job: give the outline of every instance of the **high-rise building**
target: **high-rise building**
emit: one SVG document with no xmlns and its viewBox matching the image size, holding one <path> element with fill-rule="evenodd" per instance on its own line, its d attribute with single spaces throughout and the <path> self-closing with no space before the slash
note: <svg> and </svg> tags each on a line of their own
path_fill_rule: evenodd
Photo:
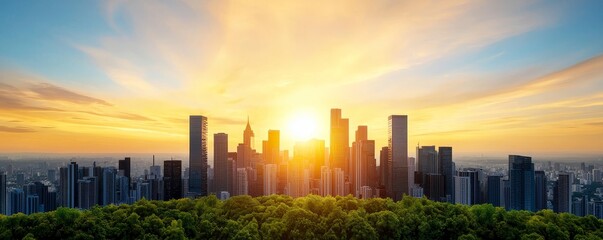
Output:
<svg viewBox="0 0 603 240">
<path fill-rule="evenodd" d="M 553 199 L 554 203 L 553 206 L 555 212 L 571 212 L 570 204 L 572 200 L 572 194 L 571 187 L 572 183 L 570 173 L 563 172 L 558 174 L 558 179 L 555 183 L 553 190 Z"/>
<path fill-rule="evenodd" d="M 237 184 L 236 179 L 236 158 L 232 158 L 230 155 L 227 161 L 227 178 L 230 180 L 227 185 L 227 191 L 229 194 L 229 196 L 233 196 L 237 194 L 235 190 L 237 189 L 236 184 Z"/>
<path fill-rule="evenodd" d="M 71 162 L 68 167 L 67 191 L 67 193 L 66 198 L 67 196 L 67 198 L 65 206 L 70 208 L 74 208 L 79 207 L 78 200 L 78 186 L 77 181 L 81 178 L 77 175 L 79 175 L 79 171 L 78 164 L 75 162 Z"/>
<path fill-rule="evenodd" d="M 103 189 L 100 195 L 102 200 L 99 204 L 103 206 L 116 203 L 116 169 L 113 167 L 106 167 L 108 168 L 103 168 L 102 189 Z"/>
<path fill-rule="evenodd" d="M 46 207 L 48 207 L 49 197 L 49 187 L 40 182 L 33 182 L 35 183 L 28 184 L 25 189 L 26 191 L 26 195 L 33 195 L 38 196 L 38 204 L 40 205 L 38 208 L 38 212 L 42 212 L 49 211 L 52 209 Z"/>
<path fill-rule="evenodd" d="M 502 186 L 502 176 L 496 175 L 490 175 L 492 176 L 487 176 L 487 199 L 486 197 L 487 203 L 493 204 L 491 205 L 498 207 L 504 206 L 503 205 L 503 199 L 504 194 Z"/>
<path fill-rule="evenodd" d="M 424 175 L 425 182 L 424 180 L 424 193 L 430 200 L 437 201 L 445 201 L 446 199 L 445 188 L 445 178 L 443 175 L 439 174 L 428 173 Z"/>
<path fill-rule="evenodd" d="M 379 183 L 380 187 L 385 188 L 383 189 L 388 188 L 385 186 L 389 186 L 388 180 L 392 180 L 389 177 L 390 168 L 388 164 L 388 147 L 382 147 L 380 151 L 380 156 L 379 177 Z"/>
<path fill-rule="evenodd" d="M 265 149 L 263 149 L 263 160 L 265 164 L 280 164 L 280 131 L 278 130 L 269 130 L 268 133 L 268 139 L 266 143 Z"/>
<path fill-rule="evenodd" d="M 189 192 L 202 196 L 207 196 L 207 185 L 208 181 L 207 176 L 208 157 L 207 152 L 207 135 L 208 129 L 206 117 L 197 115 L 197 116 L 189 116 Z"/>
<path fill-rule="evenodd" d="M 0 172 L 0 214 L 8 215 L 7 214 L 7 187 L 6 176 L 7 176 L 4 172 Z"/>
<path fill-rule="evenodd" d="M 467 170 L 458 172 L 458 176 L 469 177 L 470 185 L 471 189 L 470 194 L 471 200 L 471 204 L 477 204 L 481 203 L 480 198 L 480 184 L 481 184 L 478 171 L 471 169 L 467 169 Z"/>
<path fill-rule="evenodd" d="M 344 196 L 345 194 L 345 178 L 343 170 L 339 168 L 335 168 L 333 171 L 333 186 L 332 190 L 334 195 Z"/>
<path fill-rule="evenodd" d="M 132 182 L 131 173 L 131 159 L 130 157 L 126 157 L 122 160 L 119 160 L 118 163 L 118 170 L 122 172 L 123 172 L 123 176 L 127 177 L 129 182 L 131 183 Z"/>
<path fill-rule="evenodd" d="M 248 180 L 247 169 L 243 168 L 237 168 L 237 178 L 236 178 L 238 182 L 236 185 L 237 187 L 237 195 L 248 195 Z"/>
<path fill-rule="evenodd" d="M 288 176 L 287 174 L 289 170 L 289 152 L 288 150 L 284 150 L 279 155 L 281 160 L 278 165 L 277 168 L 277 193 L 280 194 L 285 194 L 286 192 L 287 187 L 288 183 Z"/>
<path fill-rule="evenodd" d="M 593 210 L 592 214 L 599 219 L 603 219 L 603 201 L 597 201 L 593 203 Z"/>
<path fill-rule="evenodd" d="M 251 149 L 253 149 L 255 148 L 254 143 L 254 136 L 255 136 L 253 131 L 251 128 L 249 118 L 248 116 L 246 127 L 244 131 L 244 140 L 243 144 L 247 146 Z"/>
<path fill-rule="evenodd" d="M 39 197 L 36 195 L 27 195 L 25 203 L 25 214 L 31 214 L 36 213 L 40 211 Z"/>
<path fill-rule="evenodd" d="M 96 204 L 102 204 L 103 199 L 101 198 L 103 197 L 101 193 L 104 191 L 103 187 L 103 168 L 99 166 L 96 165 L 96 162 L 93 163 L 92 176 L 97 180 L 95 181 L 96 187 L 96 195 L 97 199 L 95 200 Z"/>
<path fill-rule="evenodd" d="M 78 180 L 78 186 L 79 190 L 78 197 L 79 206 L 78 207 L 82 209 L 89 209 L 93 206 L 97 204 L 97 197 L 96 178 L 92 177 L 85 177 L 84 179 Z"/>
<path fill-rule="evenodd" d="M 454 202 L 458 204 L 471 205 L 473 204 L 472 198 L 473 192 L 473 188 L 471 185 L 471 180 L 469 176 L 463 176 L 459 175 L 454 177 L 455 185 L 455 200 Z"/>
<path fill-rule="evenodd" d="M 182 188 L 182 161 L 178 160 L 165 160 L 164 163 L 164 175 L 163 179 L 164 185 L 164 200 L 179 199 L 183 197 Z"/>
<path fill-rule="evenodd" d="M 392 166 L 391 173 L 391 189 L 387 189 L 388 195 L 390 197 L 395 201 L 399 201 L 404 194 L 410 194 L 410 185 L 414 182 L 411 181 L 412 177 L 409 171 L 408 154 L 408 119 L 406 115 L 391 115 L 388 119 L 388 151 L 389 166 Z"/>
<path fill-rule="evenodd" d="M 270 195 L 275 194 L 277 193 L 276 189 L 277 183 L 277 165 L 275 164 L 265 164 L 264 167 L 264 173 L 263 171 L 264 179 L 263 183 L 264 185 L 264 192 L 263 194 L 267 196 Z"/>
<path fill-rule="evenodd" d="M 547 207 L 547 181 L 546 176 L 544 171 L 535 171 L 535 211 L 537 211 L 548 208 Z"/>
<path fill-rule="evenodd" d="M 423 174 L 436 174 L 440 173 L 440 165 L 438 156 L 438 152 L 436 151 L 435 146 L 423 146 L 421 147 L 417 147 L 417 162 L 418 160 L 417 167 L 418 167 L 417 171 Z"/>
<path fill-rule="evenodd" d="M 348 177 L 349 171 L 349 119 L 342 118 L 341 109 L 331 109 L 330 118 L 330 144 L 329 167 L 333 168 L 337 168 L 341 169 L 344 173 L 344 177 Z"/>
<path fill-rule="evenodd" d="M 535 209 L 534 172 L 534 166 L 531 157 L 515 155 L 509 155 L 509 168 L 510 198 L 510 202 L 509 206 L 511 210 L 523 210 L 534 211 Z"/>
<path fill-rule="evenodd" d="M 24 213 L 26 212 L 25 207 L 25 202 L 26 200 L 24 191 L 20 188 L 16 188 L 9 191 L 9 200 L 8 207 L 9 207 L 8 211 L 8 215 L 19 213 L 19 212 Z"/>
<path fill-rule="evenodd" d="M 161 167 L 159 165 L 155 165 L 155 156 L 153 156 L 152 166 L 150 168 L 150 179 L 160 179 L 161 177 Z"/>
<path fill-rule="evenodd" d="M 320 195 L 323 196 L 327 196 L 332 195 L 332 185 L 333 187 L 332 180 L 332 172 L 329 168 L 328 166 L 322 166 L 321 169 L 320 186 L 319 191 L 320 189 Z"/>
<path fill-rule="evenodd" d="M 367 126 L 358 126 L 356 133 L 356 138 L 352 145 L 351 168 L 351 172 L 349 175 L 350 180 L 353 190 L 353 194 L 357 197 L 362 195 L 361 189 L 363 186 L 376 187 L 377 183 L 376 172 L 375 147 L 374 140 L 368 140 Z"/>
<path fill-rule="evenodd" d="M 229 185 L 232 180 L 233 179 L 229 179 L 228 172 L 228 135 L 224 133 L 215 133 L 214 136 L 214 178 L 215 190 L 218 194 L 223 191 L 229 191 Z"/>
<path fill-rule="evenodd" d="M 452 160 L 452 147 L 440 146 L 438 152 L 439 162 L 441 166 L 440 169 L 440 174 L 444 175 L 445 181 L 445 194 L 448 202 L 453 202 L 455 190 L 454 192 L 454 185 L 453 178 L 455 174 L 455 169 L 454 164 Z"/>
</svg>

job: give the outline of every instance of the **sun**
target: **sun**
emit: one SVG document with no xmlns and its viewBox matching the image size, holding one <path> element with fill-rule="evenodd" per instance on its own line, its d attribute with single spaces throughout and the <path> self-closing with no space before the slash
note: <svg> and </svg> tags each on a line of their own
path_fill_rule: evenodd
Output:
<svg viewBox="0 0 603 240">
<path fill-rule="evenodd" d="M 295 140 L 301 141 L 309 139 L 316 136 L 317 126 L 317 121 L 314 115 L 309 113 L 299 113 L 294 115 L 288 122 L 287 133 Z"/>
</svg>

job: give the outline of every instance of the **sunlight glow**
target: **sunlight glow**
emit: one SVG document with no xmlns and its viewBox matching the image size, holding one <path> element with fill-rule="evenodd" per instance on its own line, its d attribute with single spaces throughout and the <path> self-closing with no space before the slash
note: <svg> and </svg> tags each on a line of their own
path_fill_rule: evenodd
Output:
<svg viewBox="0 0 603 240">
<path fill-rule="evenodd" d="M 317 122 L 316 118 L 313 114 L 307 113 L 299 113 L 294 115 L 288 122 L 287 133 L 291 137 L 296 140 L 307 140 L 313 137 L 316 137 L 317 131 Z"/>
</svg>

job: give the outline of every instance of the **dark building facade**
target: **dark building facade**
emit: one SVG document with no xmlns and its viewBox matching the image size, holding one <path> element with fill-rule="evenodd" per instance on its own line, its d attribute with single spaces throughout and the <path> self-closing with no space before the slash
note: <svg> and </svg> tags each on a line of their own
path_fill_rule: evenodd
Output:
<svg viewBox="0 0 603 240">
<path fill-rule="evenodd" d="M 182 161 L 178 160 L 165 160 L 164 163 L 164 179 L 163 177 L 164 185 L 164 200 L 177 199 L 182 198 Z"/>
</svg>

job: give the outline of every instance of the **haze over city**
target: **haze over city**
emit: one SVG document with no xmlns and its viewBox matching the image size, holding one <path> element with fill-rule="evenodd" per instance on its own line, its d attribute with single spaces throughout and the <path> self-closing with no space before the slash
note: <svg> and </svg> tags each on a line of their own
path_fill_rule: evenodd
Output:
<svg viewBox="0 0 603 240">
<path fill-rule="evenodd" d="M 1 153 L 188 153 L 188 116 L 198 114 L 208 116 L 209 134 L 224 132 L 230 134 L 229 148 L 235 150 L 248 117 L 256 133 L 256 146 L 266 139 L 268 129 L 280 129 L 283 149 L 292 149 L 295 141 L 313 138 L 329 140 L 329 108 L 341 108 L 350 120 L 350 130 L 359 125 L 369 125 L 369 136 L 379 146 L 387 146 L 387 115 L 408 114 L 409 152 L 412 156 L 416 144 L 454 146 L 456 153 L 505 157 L 511 152 L 534 155 L 601 155 L 603 143 L 603 28 L 600 2 L 566 2 L 518 1 L 511 3 L 460 1 L 434 3 L 389 1 L 301 2 L 248 2 L 228 1 L 136 2 L 116 1 L 55 3 L 47 2 L 28 3 L 16 1 L 2 3 L 0 23 L 0 124 Z"/>
</svg>

